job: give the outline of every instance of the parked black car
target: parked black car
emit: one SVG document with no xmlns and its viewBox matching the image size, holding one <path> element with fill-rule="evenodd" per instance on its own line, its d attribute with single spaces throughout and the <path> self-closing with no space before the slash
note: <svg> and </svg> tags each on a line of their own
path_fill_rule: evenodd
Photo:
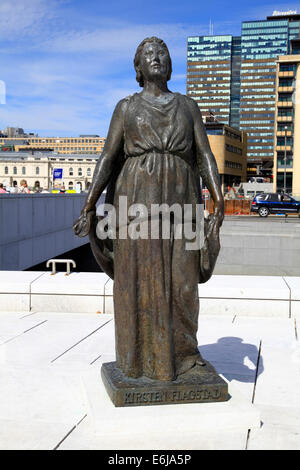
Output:
<svg viewBox="0 0 300 470">
<path fill-rule="evenodd" d="M 251 212 L 257 212 L 262 217 L 267 217 L 271 213 L 276 214 L 280 213 L 284 214 L 295 213 L 300 215 L 300 202 L 294 199 L 288 195 L 283 193 L 263 193 L 254 197 L 251 207 Z"/>
</svg>

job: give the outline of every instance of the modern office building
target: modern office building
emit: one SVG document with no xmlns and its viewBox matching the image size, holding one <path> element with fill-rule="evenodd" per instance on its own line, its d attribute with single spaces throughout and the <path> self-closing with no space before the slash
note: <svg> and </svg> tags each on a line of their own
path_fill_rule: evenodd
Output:
<svg viewBox="0 0 300 470">
<path fill-rule="evenodd" d="M 299 131 L 300 127 L 300 51 L 298 48 L 300 41 L 294 42 L 295 50 L 299 52 L 298 55 L 279 56 L 277 63 L 276 86 L 276 102 L 275 123 L 274 146 L 274 191 L 281 190 L 291 193 L 296 197 L 300 197 L 300 136 Z"/>
<path fill-rule="evenodd" d="M 277 12 L 273 16 L 269 16 L 266 20 L 243 22 L 241 36 L 194 36 L 188 38 L 187 81 L 187 94 L 195 99 L 202 111 L 213 110 L 219 120 L 225 124 L 246 131 L 248 135 L 248 171 L 252 167 L 256 173 L 260 172 L 268 177 L 272 174 L 273 158 L 273 147 L 275 116 L 275 99 L 276 61 L 279 56 L 296 53 L 296 40 L 299 36 L 300 15 L 294 14 L 281 14 Z"/>
<path fill-rule="evenodd" d="M 195 99 L 202 111 L 211 111 L 215 115 L 217 120 L 227 125 L 232 124 L 232 95 L 233 57 L 236 57 L 239 64 L 241 42 L 240 38 L 235 38 L 232 36 L 228 35 L 226 36 L 214 36 L 192 37 L 188 38 L 187 90 L 187 94 Z M 239 65 L 234 69 L 238 71 L 239 76 Z M 237 81 L 239 84 L 239 79 L 237 76 Z M 239 94 L 239 85 L 237 88 Z"/>
<path fill-rule="evenodd" d="M 216 160 L 221 181 L 222 191 L 225 192 L 227 187 L 246 181 L 247 169 L 247 135 L 244 131 L 240 131 L 225 124 L 221 123 L 216 120 L 216 116 L 210 112 L 203 112 L 203 119 L 211 148 Z"/>
</svg>

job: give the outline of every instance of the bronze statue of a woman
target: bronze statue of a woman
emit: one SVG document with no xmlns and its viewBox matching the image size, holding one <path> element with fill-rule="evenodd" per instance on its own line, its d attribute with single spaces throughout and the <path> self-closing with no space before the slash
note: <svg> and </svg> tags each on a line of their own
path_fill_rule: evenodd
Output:
<svg viewBox="0 0 300 470">
<path fill-rule="evenodd" d="M 134 385 L 136 379 L 156 383 L 176 383 L 192 370 L 203 373 L 209 365 L 200 357 L 196 338 L 199 308 L 198 293 L 198 282 L 206 282 L 211 276 L 220 249 L 219 231 L 224 215 L 224 206 L 215 159 L 211 151 L 199 108 L 191 98 L 169 90 L 167 84 L 172 72 L 171 60 L 167 46 L 161 39 L 154 37 L 143 40 L 137 49 L 134 61 L 136 78 L 143 90 L 120 101 L 114 111 L 102 156 L 97 163 L 85 205 L 79 218 L 74 225 L 74 231 L 79 236 L 90 235 L 92 249 L 102 269 L 114 279 L 114 303 L 116 350 L 115 370 L 119 373 L 119 383 L 125 380 Z M 204 246 L 199 250 L 186 250 L 186 240 L 176 238 L 171 226 L 169 239 L 160 238 L 136 239 L 116 237 L 110 245 L 96 238 L 95 205 L 103 191 L 107 188 L 107 200 L 118 207 L 120 196 L 126 196 L 128 204 L 142 204 L 148 208 L 153 204 L 189 204 L 193 207 L 201 202 L 199 175 L 209 190 L 214 202 L 214 212 L 206 222 Z"/>
</svg>

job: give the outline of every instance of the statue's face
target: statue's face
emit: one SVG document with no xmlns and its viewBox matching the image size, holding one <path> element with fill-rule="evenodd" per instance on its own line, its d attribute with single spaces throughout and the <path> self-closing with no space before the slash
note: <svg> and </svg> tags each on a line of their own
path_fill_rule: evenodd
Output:
<svg viewBox="0 0 300 470">
<path fill-rule="evenodd" d="M 163 79 L 167 80 L 170 63 L 169 60 L 169 56 L 167 51 L 164 47 L 157 43 L 153 42 L 154 43 L 146 43 L 141 54 L 139 67 L 143 75 L 144 80 L 151 81 L 159 79 Z"/>
</svg>

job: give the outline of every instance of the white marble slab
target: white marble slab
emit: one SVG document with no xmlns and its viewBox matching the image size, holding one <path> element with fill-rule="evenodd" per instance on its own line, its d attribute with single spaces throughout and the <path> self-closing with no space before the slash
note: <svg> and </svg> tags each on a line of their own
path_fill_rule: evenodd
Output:
<svg viewBox="0 0 300 470">
<path fill-rule="evenodd" d="M 260 427 L 260 415 L 253 405 L 240 394 L 234 387 L 229 384 L 231 398 L 228 402 L 218 403 L 150 406 L 146 407 L 134 407 L 116 408 L 110 400 L 103 385 L 98 371 L 91 371 L 83 376 L 83 386 L 86 392 L 88 408 L 88 416 L 93 434 L 101 438 L 101 449 L 114 449 L 118 448 L 127 449 L 190 449 L 215 448 L 216 442 L 221 436 L 216 430 L 222 430 L 223 436 L 230 432 L 237 435 L 242 435 L 242 449 L 245 446 L 248 428 Z M 231 445 L 234 449 L 238 444 L 231 438 Z"/>
<path fill-rule="evenodd" d="M 42 368 L 36 367 L 8 367 L 1 365 L 0 414 L 1 425 L 0 429 L 0 448 L 5 449 L 53 449 L 59 442 L 84 415 L 86 409 L 81 390 L 79 377 L 65 370 L 63 372 L 50 365 Z"/>
<path fill-rule="evenodd" d="M 0 312 L 6 311 L 7 312 L 29 312 L 31 304 L 30 303 L 30 294 L 17 294 L 19 293 L 3 294 L 4 293 L 0 294 Z"/>
<path fill-rule="evenodd" d="M 8 419 L 1 418 L 0 435 L 0 450 L 53 450 L 59 443 L 70 431 L 76 423 L 72 420 L 66 423 L 56 422 L 58 421 L 41 420 L 35 421 L 28 415 L 29 421 L 26 419 L 16 419 L 18 418 Z"/>
<path fill-rule="evenodd" d="M 291 316 L 297 319 L 298 320 L 300 320 L 300 301 L 291 301 Z"/>
<path fill-rule="evenodd" d="M 288 318 L 290 315 L 290 304 L 289 300 L 274 300 L 254 299 L 250 300 L 241 298 L 242 299 L 228 298 L 200 298 L 200 315 L 207 315 L 211 314 L 216 315 L 231 315 L 252 316 L 275 317 L 281 317 Z"/>
<path fill-rule="evenodd" d="M 47 312 L 76 313 L 104 313 L 104 295 L 69 295 L 58 294 L 54 294 L 31 294 L 31 309 L 36 311 Z"/>
<path fill-rule="evenodd" d="M 105 315 L 77 314 L 65 314 L 50 313 L 48 314 L 38 314 L 35 316 L 36 320 L 40 325 L 13 339 L 2 346 L 6 359 L 6 363 L 12 366 L 24 364 L 33 368 L 43 366 L 51 363 L 59 365 L 61 360 L 65 359 L 65 355 L 73 353 L 75 348 L 82 347 L 82 343 L 91 339 L 92 335 L 101 330 L 103 325 L 108 321 Z M 95 352 L 95 357 L 98 353 L 98 348 Z M 112 336 L 108 335 L 109 341 Z"/>
<path fill-rule="evenodd" d="M 50 273 L 46 273 L 35 282 L 32 283 L 31 290 L 32 294 L 52 294 L 75 295 L 87 295 L 91 296 L 99 295 L 104 296 L 104 287 L 109 278 L 105 273 L 84 273 L 72 272 L 69 276 L 62 272 L 59 272 L 54 275 Z"/>
<path fill-rule="evenodd" d="M 160 431 L 152 435 L 150 440 L 143 434 L 135 436 L 134 441 L 130 446 L 128 442 L 128 437 L 119 435 L 117 441 L 108 437 L 95 434 L 93 429 L 94 428 L 88 415 L 73 432 L 63 441 L 58 450 L 129 450 L 167 450 L 171 451 L 176 450 L 241 450 L 245 449 L 247 438 L 247 432 L 235 430 L 227 430 L 226 434 L 217 429 L 213 432 L 202 433 L 201 438 L 197 432 L 189 433 L 181 432 L 180 427 L 174 428 L 177 438 L 170 439 L 168 443 L 163 439 Z M 159 464 L 156 458 L 154 465 Z M 143 461 L 140 467 L 143 468 Z"/>
<path fill-rule="evenodd" d="M 247 328 L 238 328 L 236 317 L 222 316 L 216 317 L 204 316 L 200 316 L 199 323 L 199 327 L 197 336 L 200 351 L 204 358 L 211 362 L 218 372 L 234 385 L 248 400 L 252 399 L 255 377 L 257 360 L 259 348 L 259 336 L 250 331 L 248 333 Z"/>
<path fill-rule="evenodd" d="M 251 431 L 248 445 L 248 450 L 300 450 L 300 441 L 299 437 L 300 431 L 300 408 L 296 408 L 289 406 L 279 406 L 257 405 L 257 407 L 261 413 L 262 427 Z"/>
<path fill-rule="evenodd" d="M 300 371 L 300 347 L 295 335 L 295 318 L 279 318 L 200 315 L 199 320 L 198 340 L 203 352 L 224 375 L 225 379 L 230 377 L 229 388 L 238 392 L 232 395 L 241 399 L 241 408 L 234 403 L 231 425 L 227 427 L 227 415 L 221 404 L 212 404 L 214 409 L 205 411 L 207 404 L 197 404 L 197 413 L 189 411 L 196 405 L 170 405 L 175 411 L 172 416 L 163 413 L 160 427 L 159 406 L 121 409 L 112 407 L 115 413 L 121 410 L 121 421 L 117 421 L 114 428 L 107 411 L 100 415 L 96 404 L 99 399 L 100 369 L 102 363 L 115 360 L 113 317 L 108 315 L 60 313 L 34 313 L 25 315 L 20 313 L 2 312 L 0 316 L 0 331 L 8 342 L 0 347 L 1 386 L 0 391 L 0 449 L 54 449 L 60 442 L 59 449 L 245 449 L 247 439 L 247 426 L 253 422 L 245 407 L 251 404 L 254 381 L 254 364 L 260 341 L 262 346 L 254 404 L 256 417 L 248 443 L 248 449 L 299 449 Z M 202 432 L 202 427 L 212 414 L 212 428 Z M 88 392 L 90 405 L 87 400 L 86 391 L 96 379 L 91 396 Z M 163 431 L 158 433 L 151 430 L 151 421 L 157 427 Z M 136 414 L 133 421 L 126 417 L 129 410 Z M 259 414 L 264 426 L 258 428 Z M 105 426 L 95 433 L 95 425 L 97 430 L 104 422 Z M 106 430 L 110 431 L 106 435 L 100 434 Z M 86 384 L 82 387 L 82 375 Z"/>
<path fill-rule="evenodd" d="M 0 312 L 0 344 L 7 342 L 29 330 L 34 327 L 38 325 L 43 321 L 40 317 L 28 312 L 19 313 L 15 312 Z"/>
<path fill-rule="evenodd" d="M 105 296 L 113 296 L 113 289 L 114 281 L 110 278 L 108 278 L 108 280 L 105 285 Z"/>
<path fill-rule="evenodd" d="M 277 347 L 262 344 L 261 354 L 263 359 L 263 373 L 258 376 L 255 395 L 255 404 L 263 405 L 284 406 L 288 406 L 300 408 L 300 352 L 298 342 L 294 348 L 292 344 L 287 347 L 286 344 L 281 345 L 279 339 Z"/>
<path fill-rule="evenodd" d="M 18 312 L 16 311 L 26 312 L 30 311 L 30 292 L 32 283 L 44 273 L 39 272 L 5 271 L 0 271 L 0 312 L 3 311 Z"/>
<path fill-rule="evenodd" d="M 284 277 L 284 278 L 290 289 L 291 301 L 291 316 L 300 319 L 300 277 Z"/>
<path fill-rule="evenodd" d="M 199 298 L 242 299 L 252 299 L 289 300 L 289 289 L 283 279 L 283 278 L 275 276 L 237 276 L 213 275 L 211 279 L 207 282 L 198 286 Z"/>
<path fill-rule="evenodd" d="M 286 276 L 284 279 L 289 287 L 290 289 L 291 296 L 291 300 L 300 301 L 300 277 L 291 277 Z"/>
<path fill-rule="evenodd" d="M 101 366 L 101 359 L 108 354 L 114 355 L 115 351 L 115 337 L 113 315 L 105 315 L 102 317 L 103 323 L 103 327 L 60 358 L 58 363 L 62 366 L 68 367 L 71 365 L 83 367 L 93 366 L 100 368 Z M 105 358 L 105 362 L 107 362 Z"/>
<path fill-rule="evenodd" d="M 31 290 L 32 283 L 44 274 L 43 272 L 33 271 L 0 271 L 0 303 L 1 301 L 1 294 L 7 294 L 11 293 L 16 294 L 29 294 Z"/>
<path fill-rule="evenodd" d="M 114 284 L 112 279 L 109 279 L 105 285 L 104 292 L 105 292 L 104 309 L 104 313 L 110 314 L 114 314 L 113 292 L 113 284 Z"/>
</svg>

